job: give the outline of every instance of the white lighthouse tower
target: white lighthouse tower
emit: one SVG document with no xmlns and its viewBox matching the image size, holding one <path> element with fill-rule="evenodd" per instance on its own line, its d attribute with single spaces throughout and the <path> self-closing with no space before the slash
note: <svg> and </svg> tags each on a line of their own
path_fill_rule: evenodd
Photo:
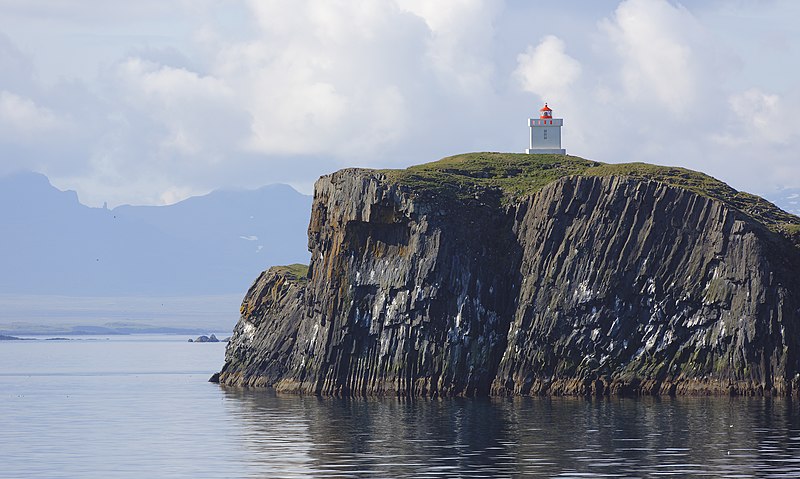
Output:
<svg viewBox="0 0 800 479">
<path fill-rule="evenodd" d="M 557 154 L 566 155 L 566 150 L 561 148 L 561 127 L 563 124 L 563 119 L 554 119 L 552 116 L 552 111 L 546 104 L 540 111 L 540 117 L 537 119 L 529 119 L 530 133 L 530 148 L 526 149 L 526 153 L 531 154 Z"/>
</svg>

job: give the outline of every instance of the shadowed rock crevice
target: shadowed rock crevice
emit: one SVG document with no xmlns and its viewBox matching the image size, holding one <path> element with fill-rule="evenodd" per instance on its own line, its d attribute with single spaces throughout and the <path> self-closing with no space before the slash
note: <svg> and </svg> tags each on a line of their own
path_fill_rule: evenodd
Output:
<svg viewBox="0 0 800 479">
<path fill-rule="evenodd" d="M 526 194 L 506 197 L 506 185 L 492 182 L 486 168 L 452 179 L 443 194 L 436 194 L 435 185 L 416 173 L 411 183 L 378 171 L 350 169 L 321 178 L 316 185 L 309 232 L 310 263 L 306 279 L 274 268 L 261 275 L 247 295 L 218 380 L 226 385 L 271 386 L 283 391 L 329 395 L 397 395 L 660 394 L 787 394 L 798 391 L 799 252 L 780 226 L 743 213 L 742 203 L 728 202 L 721 195 L 741 196 L 713 183 L 717 197 L 696 192 L 696 178 L 679 171 L 681 181 L 694 181 L 690 188 L 634 176 L 570 174 L 552 179 Z M 560 161 L 554 168 L 573 173 L 576 168 L 599 169 L 590 162 L 567 164 Z M 538 178 L 529 170 L 508 168 L 501 171 Z M 794 217 L 770 211 L 770 217 L 792 222 Z"/>
</svg>

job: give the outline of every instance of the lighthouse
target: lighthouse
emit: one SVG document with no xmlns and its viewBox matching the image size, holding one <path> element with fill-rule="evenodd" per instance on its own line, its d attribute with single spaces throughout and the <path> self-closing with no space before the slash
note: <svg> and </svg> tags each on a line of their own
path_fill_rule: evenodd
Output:
<svg viewBox="0 0 800 479">
<path fill-rule="evenodd" d="M 563 119 L 557 119 L 552 117 L 552 109 L 545 103 L 544 107 L 540 109 L 540 117 L 537 119 L 532 118 L 528 120 L 530 129 L 530 148 L 526 149 L 526 153 L 531 154 L 557 154 L 566 155 L 566 150 L 561 148 L 561 127 L 563 124 Z"/>
</svg>

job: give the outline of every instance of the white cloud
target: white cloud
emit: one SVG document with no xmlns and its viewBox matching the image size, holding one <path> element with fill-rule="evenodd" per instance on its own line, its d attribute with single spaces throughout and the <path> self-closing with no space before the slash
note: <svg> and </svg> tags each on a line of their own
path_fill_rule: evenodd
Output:
<svg viewBox="0 0 800 479">
<path fill-rule="evenodd" d="M 0 91 L 0 140 L 7 142 L 21 142 L 25 143 L 33 141 L 39 142 L 46 140 L 47 135 L 52 134 L 67 127 L 67 123 L 48 108 L 38 105 L 31 99 L 22 97 L 7 91 Z"/>
<path fill-rule="evenodd" d="M 569 97 L 571 85 L 577 80 L 581 73 L 581 64 L 565 52 L 565 46 L 563 40 L 549 34 L 535 47 L 529 46 L 525 52 L 517 56 L 518 66 L 514 73 L 520 83 L 523 90 L 536 94 L 546 101 L 555 102 Z"/>
<path fill-rule="evenodd" d="M 736 125 L 737 137 L 733 143 L 750 142 L 784 144 L 793 137 L 797 138 L 800 133 L 800 122 L 796 108 L 787 108 L 784 100 L 779 95 L 766 93 L 757 88 L 753 88 L 734 94 L 729 97 L 730 108 L 738 124 Z"/>
<path fill-rule="evenodd" d="M 453 0 L 435 3 L 404 0 L 372 1 L 341 1 L 305 0 L 296 2 L 272 1 L 249 3 L 260 25 L 259 36 L 248 41 L 229 43 L 218 53 L 215 74 L 230 81 L 237 90 L 248 95 L 247 108 L 253 119 L 253 135 L 249 144 L 251 150 L 267 154 L 328 154 L 357 161 L 361 158 L 374 158 L 377 152 L 398 146 L 403 138 L 415 129 L 437 98 L 480 98 L 491 94 L 494 64 L 491 59 L 492 22 L 502 3 L 491 0 Z"/>
<path fill-rule="evenodd" d="M 663 0 L 627 0 L 619 4 L 612 18 L 601 21 L 600 27 L 608 36 L 620 58 L 621 64 L 620 76 L 624 87 L 624 93 L 628 100 L 647 103 L 654 101 L 673 114 L 681 115 L 690 111 L 698 96 L 698 82 L 704 80 L 699 76 L 708 71 L 697 59 L 697 48 L 706 38 L 702 28 L 692 14 L 685 8 L 679 5 L 675 6 Z"/>
<path fill-rule="evenodd" d="M 492 39 L 494 32 L 494 23 L 503 6 L 503 2 L 496 0 L 441 0 L 434 2 L 426 0 L 395 0 L 401 8 L 423 19 L 430 31 L 427 53 L 432 65 L 445 85 L 459 92 L 474 95 L 487 94 L 492 91 L 492 82 L 494 78 L 494 64 L 490 58 Z"/>
<path fill-rule="evenodd" d="M 132 108 L 141 111 L 163 125 L 166 131 L 159 145 L 168 152 L 184 155 L 218 154 L 220 149 L 236 147 L 236 139 L 247 131 L 247 122 L 236 110 L 234 91 L 220 80 L 210 76 L 203 76 L 185 69 L 162 65 L 136 58 L 128 58 L 119 65 L 117 71 L 124 94 L 123 100 Z"/>
<path fill-rule="evenodd" d="M 714 126 L 709 136 L 710 148 L 726 162 L 727 173 L 744 184 L 743 188 L 758 191 L 769 191 L 780 185 L 800 185 L 800 165 L 796 160 L 796 152 L 800 144 L 800 119 L 795 113 L 800 107 L 800 96 L 797 92 L 787 97 L 774 93 L 767 93 L 758 88 L 752 88 L 747 90 L 729 95 L 728 99 L 729 113 L 726 117 L 726 121 Z"/>
<path fill-rule="evenodd" d="M 252 134 L 247 144 L 251 151 L 269 154 L 302 154 L 369 155 L 399 140 L 409 119 L 409 108 L 403 84 L 414 72 L 402 69 L 418 61 L 423 43 L 416 37 L 421 28 L 420 21 L 403 12 L 390 2 L 338 2 L 308 0 L 297 2 L 268 1 L 249 3 L 260 25 L 257 37 L 247 41 L 226 43 L 218 52 L 212 72 L 237 92 L 238 102 L 252 117 Z"/>
</svg>

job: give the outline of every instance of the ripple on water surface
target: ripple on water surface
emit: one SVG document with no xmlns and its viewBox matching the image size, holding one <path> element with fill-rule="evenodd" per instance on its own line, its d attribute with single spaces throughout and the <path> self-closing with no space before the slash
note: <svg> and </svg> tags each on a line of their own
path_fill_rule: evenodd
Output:
<svg viewBox="0 0 800 479">
<path fill-rule="evenodd" d="M 0 344 L 0 464 L 0 477 L 183 477 L 206 478 L 241 477 L 494 477 L 513 476 L 550 477 L 800 477 L 800 404 L 787 400 L 735 398 L 622 399 L 598 400 L 536 398 L 453 400 L 344 399 L 284 396 L 267 391 L 227 389 L 205 382 L 222 361 L 224 345 L 187 344 L 184 338 L 137 338 L 86 342 L 16 342 L 12 345 Z"/>
</svg>

